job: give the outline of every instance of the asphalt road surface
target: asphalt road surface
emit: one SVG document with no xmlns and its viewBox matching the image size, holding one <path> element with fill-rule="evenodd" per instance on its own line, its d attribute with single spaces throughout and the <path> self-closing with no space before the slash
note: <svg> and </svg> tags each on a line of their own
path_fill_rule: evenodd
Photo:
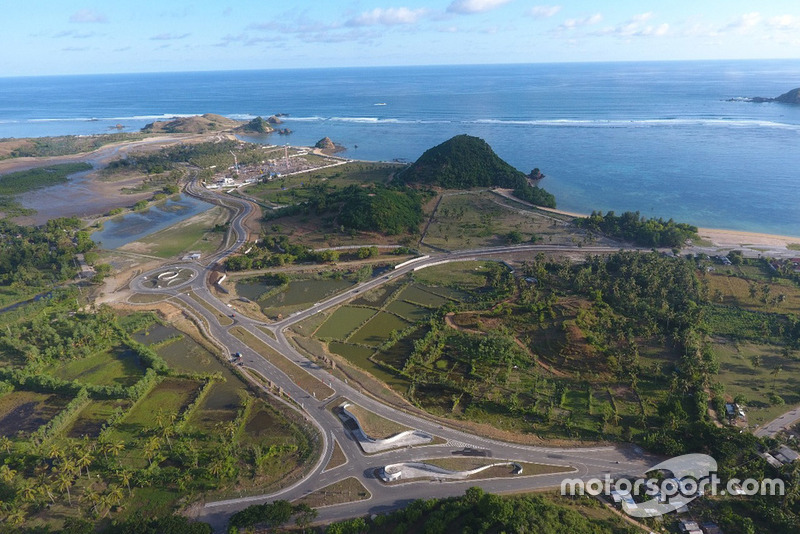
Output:
<svg viewBox="0 0 800 534">
<path fill-rule="evenodd" d="M 293 485 L 271 494 L 206 503 L 197 518 L 212 524 L 217 532 L 224 529 L 231 514 L 249 505 L 280 499 L 293 500 L 348 477 L 357 477 L 372 495 L 368 500 L 320 508 L 317 521 L 327 522 L 397 509 L 416 499 L 461 495 L 470 486 L 479 486 L 490 492 L 519 492 L 559 486 L 564 478 L 601 478 L 606 474 L 639 476 L 661 460 L 633 446 L 617 445 L 587 448 L 561 448 L 528 446 L 495 440 L 450 428 L 416 413 L 406 412 L 387 405 L 343 382 L 296 351 L 283 334 L 286 328 L 312 315 L 345 302 L 362 292 L 379 286 L 422 266 L 443 262 L 487 258 L 522 252 L 575 252 L 590 253 L 613 252 L 619 248 L 593 247 L 568 247 L 529 245 L 488 248 L 434 255 L 363 283 L 282 320 L 268 325 L 237 313 L 232 325 L 221 325 L 217 314 L 230 315 L 230 309 L 207 288 L 207 278 L 215 263 L 234 253 L 245 244 L 247 235 L 242 222 L 253 210 L 252 204 L 240 199 L 214 194 L 193 183 L 186 190 L 197 197 L 230 207 L 236 211 L 231 223 L 233 241 L 227 249 L 214 255 L 202 264 L 195 262 L 180 262 L 142 274 L 131 282 L 131 288 L 138 293 L 158 293 L 172 296 L 205 321 L 210 336 L 231 353 L 242 352 L 244 366 L 253 369 L 282 389 L 295 404 L 285 403 L 300 411 L 318 429 L 322 453 L 307 475 Z M 490 450 L 493 458 L 572 467 L 573 472 L 550 475 L 526 476 L 451 482 L 428 481 L 386 485 L 376 478 L 375 471 L 386 464 L 451 456 L 453 452 L 467 447 Z M 370 411 L 408 427 L 423 431 L 446 440 L 445 444 L 413 447 L 366 456 L 340 421 L 325 405 L 340 395 Z M 334 394 L 326 399 L 317 399 L 299 386 L 255 350 L 229 332 L 234 326 L 242 328 L 292 362 L 334 389 Z M 194 273 L 190 280 L 171 288 L 151 288 L 144 282 L 162 271 L 186 268 Z M 347 458 L 347 464 L 323 472 L 332 454 L 334 439 L 338 442 Z M 207 306 L 202 305 L 189 295 L 189 291 L 204 300 Z M 269 329 L 275 337 L 268 335 L 261 328 Z"/>
</svg>

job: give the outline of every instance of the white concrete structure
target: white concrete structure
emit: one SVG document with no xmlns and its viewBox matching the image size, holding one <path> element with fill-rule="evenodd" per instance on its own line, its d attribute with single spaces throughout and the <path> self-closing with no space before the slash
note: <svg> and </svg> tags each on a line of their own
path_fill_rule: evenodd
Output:
<svg viewBox="0 0 800 534">
<path fill-rule="evenodd" d="M 341 410 L 339 416 L 345 423 L 350 422 L 355 426 L 350 430 L 365 453 L 372 454 L 396 448 L 430 444 L 433 440 L 433 436 L 424 432 L 417 430 L 410 430 L 399 433 L 384 439 L 376 439 L 369 436 L 364 432 L 357 417 L 346 409 L 351 403 L 345 403 L 340 406 Z"/>
<path fill-rule="evenodd" d="M 495 467 L 506 466 L 510 466 L 514 467 L 514 475 L 521 475 L 523 471 L 522 466 L 515 462 L 497 462 L 469 470 L 459 471 L 448 470 L 437 466 L 421 462 L 404 462 L 406 463 L 391 464 L 383 467 L 379 472 L 379 477 L 386 482 L 390 482 L 403 479 L 433 478 L 447 480 L 463 480 L 488 469 Z"/>
</svg>

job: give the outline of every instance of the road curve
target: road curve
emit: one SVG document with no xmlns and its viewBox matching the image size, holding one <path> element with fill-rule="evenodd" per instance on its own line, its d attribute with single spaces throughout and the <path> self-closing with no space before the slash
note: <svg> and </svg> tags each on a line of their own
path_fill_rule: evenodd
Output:
<svg viewBox="0 0 800 534">
<path fill-rule="evenodd" d="M 566 477 L 592 478 L 610 474 L 640 475 L 661 460 L 633 446 L 616 444 L 608 446 L 575 448 L 541 447 L 509 443 L 471 434 L 444 426 L 427 418 L 388 406 L 342 381 L 298 352 L 283 333 L 286 328 L 323 310 L 342 304 L 361 292 L 380 286 L 417 268 L 444 261 L 463 261 L 521 252 L 569 252 L 600 253 L 613 252 L 619 248 L 530 245 L 485 248 L 434 255 L 363 283 L 282 320 L 268 325 L 237 313 L 232 324 L 222 325 L 217 318 L 229 315 L 230 309 L 207 288 L 208 275 L 215 265 L 244 246 L 247 234 L 242 221 L 255 209 L 250 202 L 232 197 L 215 195 L 193 182 L 187 188 L 187 193 L 202 199 L 229 207 L 235 211 L 231 224 L 231 234 L 235 239 L 226 249 L 206 259 L 205 265 L 195 262 L 178 262 L 140 275 L 131 282 L 131 290 L 142 293 L 159 293 L 177 300 L 207 323 L 208 334 L 231 353 L 242 352 L 244 365 L 266 377 L 289 397 L 320 432 L 322 453 L 305 477 L 291 486 L 270 494 L 206 503 L 197 518 L 209 522 L 218 531 L 223 530 L 231 514 L 251 504 L 267 502 L 279 498 L 291 501 L 348 477 L 357 477 L 372 495 L 368 500 L 327 507 L 319 509 L 318 521 L 332 521 L 399 508 L 416 499 L 461 495 L 469 486 L 479 486 L 490 492 L 517 492 L 558 486 L 566 476 L 562 474 L 451 482 L 417 482 L 386 486 L 375 477 L 375 470 L 387 464 L 423 460 L 427 458 L 450 457 L 454 451 L 468 447 L 491 450 L 493 459 L 499 459 L 569 466 L 576 470 Z M 440 438 L 446 443 L 392 451 L 366 456 L 327 405 L 333 398 L 344 397 L 370 411 L 408 427 L 423 431 Z M 318 399 L 300 387 L 266 358 L 234 336 L 229 330 L 234 327 L 242 328 L 291 362 L 328 385 L 335 393 L 326 399 Z M 170 288 L 149 287 L 148 281 L 160 272 L 181 268 L 190 270 L 193 274 L 187 281 Z M 344 465 L 324 472 L 332 453 L 334 439 L 339 443 L 348 460 Z"/>
</svg>

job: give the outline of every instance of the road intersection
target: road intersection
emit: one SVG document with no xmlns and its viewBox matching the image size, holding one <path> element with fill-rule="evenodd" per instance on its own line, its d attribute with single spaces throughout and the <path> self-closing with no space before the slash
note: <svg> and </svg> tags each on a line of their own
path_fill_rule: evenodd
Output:
<svg viewBox="0 0 800 534">
<path fill-rule="evenodd" d="M 243 366 L 265 377 L 292 401 L 288 405 L 299 411 L 319 432 L 321 454 L 304 478 L 288 487 L 271 494 L 206 503 L 197 518 L 211 523 L 215 530 L 222 530 L 231 514 L 251 504 L 267 502 L 280 498 L 291 501 L 346 478 L 355 477 L 370 491 L 370 499 L 318 509 L 318 520 L 326 522 L 396 509 L 416 499 L 461 495 L 468 487 L 479 486 L 490 492 L 520 492 L 559 486 L 563 478 L 585 478 L 622 475 L 639 476 L 661 460 L 629 445 L 571 448 L 530 446 L 491 439 L 448 427 L 412 408 L 402 409 L 388 405 L 340 379 L 296 350 L 284 334 L 287 328 L 313 315 L 346 302 L 362 292 L 372 289 L 421 267 L 444 262 L 497 257 L 520 252 L 567 252 L 598 253 L 618 250 L 605 247 L 575 247 L 528 245 L 488 248 L 433 255 L 370 280 L 281 320 L 268 324 L 237 313 L 230 324 L 221 325 L 219 318 L 231 316 L 231 309 L 208 289 L 208 278 L 217 263 L 240 249 L 248 240 L 243 220 L 252 214 L 253 206 L 244 200 L 216 195 L 193 183 L 187 189 L 188 193 L 208 201 L 225 205 L 235 210 L 230 229 L 235 239 L 228 248 L 203 262 L 180 262 L 141 274 L 131 282 L 131 289 L 138 293 L 156 293 L 171 297 L 204 321 L 208 335 L 231 354 L 241 352 Z M 491 451 L 493 459 L 572 467 L 571 473 L 448 482 L 419 481 L 387 486 L 376 477 L 376 471 L 384 465 L 446 457 L 464 446 Z M 342 422 L 330 409 L 330 401 L 342 397 L 384 418 L 440 438 L 432 444 L 366 455 Z M 267 358 L 231 332 L 233 328 L 242 329 L 289 361 L 330 387 L 334 393 L 325 399 L 317 398 L 294 382 Z M 160 274 L 177 271 L 192 273 L 173 285 L 151 283 Z M 333 451 L 334 440 L 338 442 L 348 461 L 343 465 L 325 471 Z"/>
</svg>

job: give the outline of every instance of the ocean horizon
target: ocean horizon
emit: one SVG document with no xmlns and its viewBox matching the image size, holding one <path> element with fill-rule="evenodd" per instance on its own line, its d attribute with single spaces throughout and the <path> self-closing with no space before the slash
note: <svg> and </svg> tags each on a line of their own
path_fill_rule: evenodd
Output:
<svg viewBox="0 0 800 534">
<path fill-rule="evenodd" d="M 310 145 L 326 135 L 349 149 L 343 155 L 357 159 L 413 161 L 427 149 L 463 132 L 485 139 L 502 158 L 526 173 L 538 166 L 547 176 L 541 185 L 556 195 L 559 209 L 585 214 L 594 210 L 637 211 L 648 217 L 665 217 L 706 227 L 799 236 L 800 162 L 800 106 L 771 103 L 757 104 L 735 100 L 754 96 L 774 97 L 800 85 L 800 60 L 745 60 L 612 63 L 568 63 L 260 70 L 0 78 L 0 138 L 95 134 L 139 129 L 151 121 L 212 112 L 241 120 L 281 113 L 292 135 L 254 140 L 272 144 Z"/>
</svg>

